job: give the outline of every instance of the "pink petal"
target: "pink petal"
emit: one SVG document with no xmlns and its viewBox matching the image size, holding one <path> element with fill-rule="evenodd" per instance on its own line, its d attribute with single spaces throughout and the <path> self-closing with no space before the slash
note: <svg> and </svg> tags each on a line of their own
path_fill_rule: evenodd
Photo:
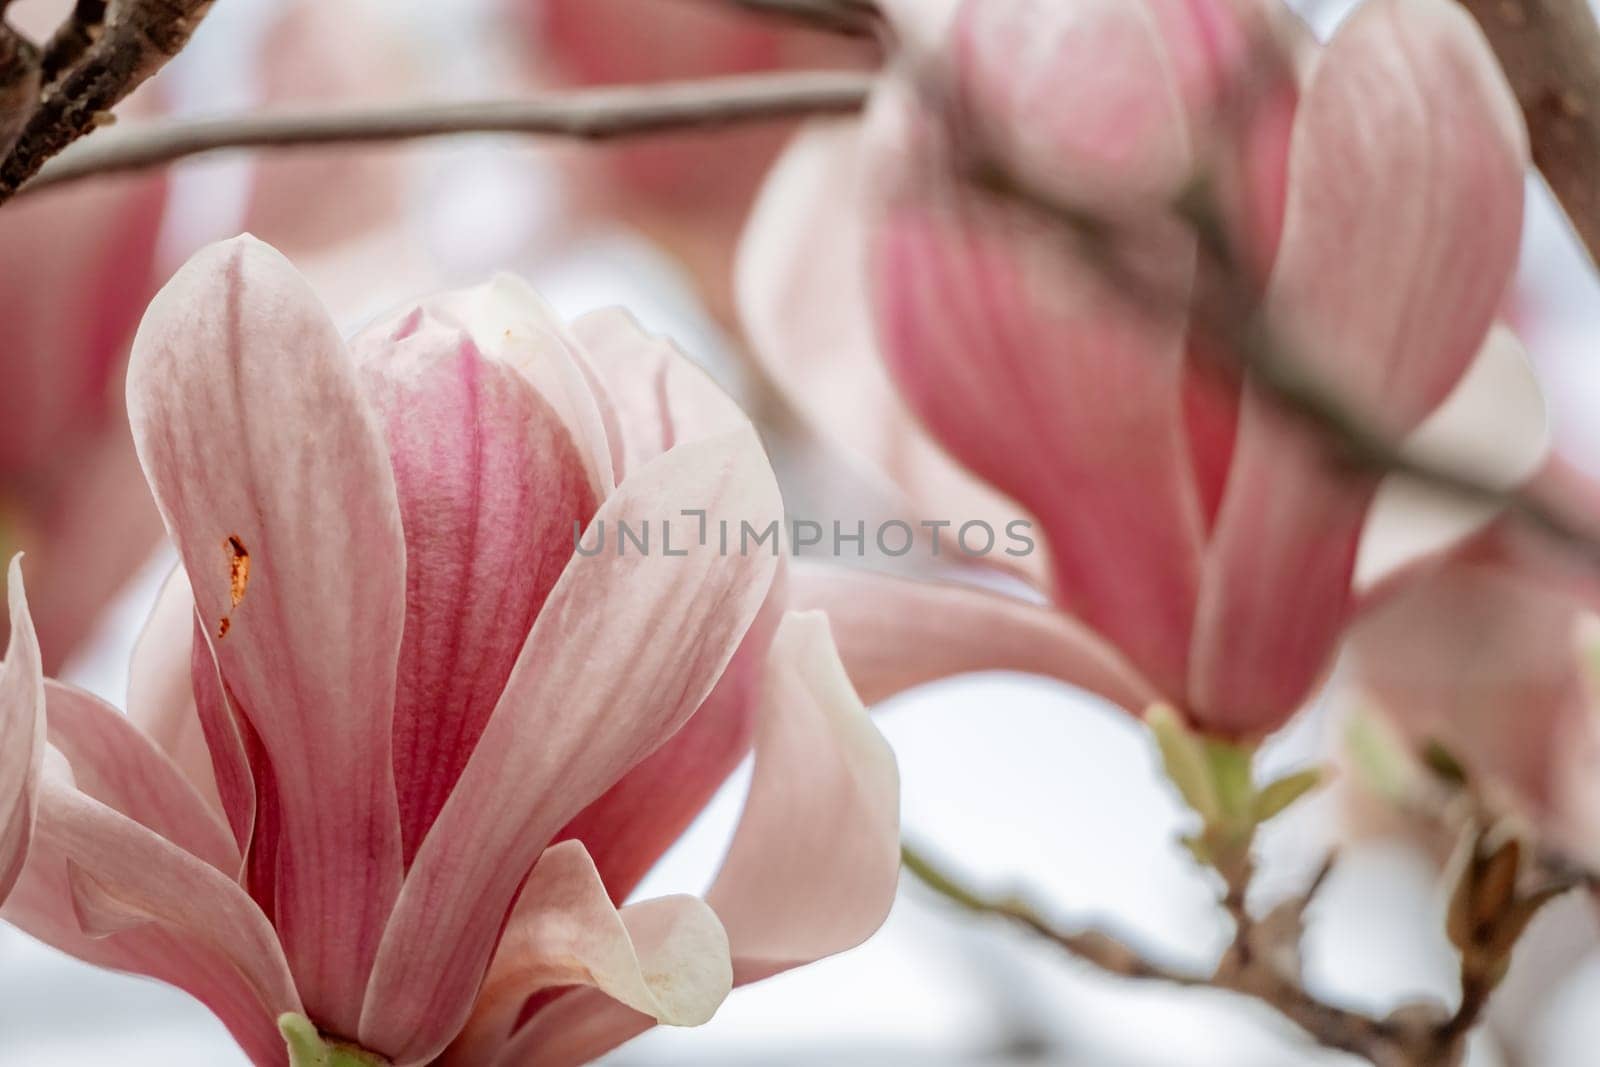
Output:
<svg viewBox="0 0 1600 1067">
<path fill-rule="evenodd" d="M 615 901 L 621 903 L 693 820 L 750 749 L 762 671 L 773 632 L 785 606 L 784 582 L 781 569 L 757 618 L 714 689 L 687 724 L 665 744 L 579 813 L 557 836 L 582 840 Z M 632 316 L 619 309 L 589 313 L 574 324 L 573 331 L 621 417 L 626 469 L 634 469 L 678 445 L 749 425 L 749 418 L 706 374 L 666 339 L 645 334 Z"/>
<path fill-rule="evenodd" d="M 535 867 L 513 913 L 466 1029 L 447 1052 L 446 1063 L 488 1064 L 511 1036 L 527 998 L 542 991 L 584 985 L 660 1023 L 692 1027 L 708 1021 L 731 989 L 733 977 L 726 934 L 715 913 L 698 897 L 680 896 L 651 900 L 617 911 L 598 872 L 580 843 L 571 840 L 548 848 Z"/>
<path fill-rule="evenodd" d="M 1544 821 L 1558 814 L 1561 763 L 1573 738 L 1591 717 L 1577 638 L 1578 605 L 1493 564 L 1454 563 L 1410 586 L 1363 620 L 1352 633 L 1352 663 L 1364 703 L 1372 702 L 1420 747 L 1433 740 L 1443 744 L 1473 771 L 1513 789 L 1526 814 Z"/>
<path fill-rule="evenodd" d="M 765 551 L 723 555 L 717 551 L 719 521 L 761 529 L 781 518 L 782 507 L 770 469 L 753 433 L 748 429 L 677 447 L 629 476 L 598 512 L 616 545 L 615 524 L 651 522 L 658 537 L 667 523 L 680 557 L 634 552 L 575 556 L 541 612 L 487 729 L 407 877 L 375 969 L 360 1033 L 363 1045 L 402 1060 L 424 1059 L 440 1051 L 462 1025 L 519 885 L 546 844 L 580 810 L 673 734 L 708 695 L 764 601 L 779 561 Z M 683 508 L 704 508 L 709 538 L 697 547 L 699 521 L 680 514 Z"/>
<path fill-rule="evenodd" d="M 258 735 L 227 694 L 200 620 L 196 617 L 191 624 L 191 686 L 197 718 L 210 756 L 220 802 L 241 853 L 246 859 L 245 884 L 270 915 L 275 910 L 272 903 L 276 869 L 277 810 L 274 775 Z M 261 824 L 270 820 L 273 829 L 270 835 L 260 833 Z M 271 870 L 268 877 L 256 877 L 251 871 Z"/>
<path fill-rule="evenodd" d="M 470 338 L 424 314 L 420 323 L 407 316 L 404 331 L 381 338 L 371 334 L 355 348 L 366 391 L 387 436 L 406 539 L 406 615 L 394 716 L 394 755 L 405 859 L 409 863 L 461 773 L 489 718 L 528 632 L 573 550 L 574 530 L 586 526 L 598 505 L 584 462 L 565 423 L 516 368 L 484 357 Z"/>
<path fill-rule="evenodd" d="M 488 284 L 431 298 L 424 307 L 427 314 L 448 325 L 456 326 L 472 337 L 486 356 L 515 368 L 529 381 L 566 424 L 587 465 L 595 494 L 604 497 L 620 480 L 614 465 L 613 450 L 618 445 L 610 440 L 605 405 L 567 327 L 532 288 L 515 275 L 501 274 Z M 357 347 L 374 331 L 370 330 L 356 341 Z M 391 330 L 389 323 L 373 329 Z"/>
<path fill-rule="evenodd" d="M 826 612 L 846 668 L 861 699 L 871 706 L 919 684 L 972 671 L 1007 670 L 1051 676 L 1095 693 L 1138 715 L 1162 697 L 1105 641 L 1059 611 L 972 586 L 924 581 L 834 566 L 802 563 L 795 566 L 790 605 L 797 610 L 812 609 Z"/>
<path fill-rule="evenodd" d="M 625 471 L 635 470 L 677 444 L 702 439 L 748 426 L 750 419 L 726 393 L 669 339 L 647 333 L 629 312 L 615 308 L 588 313 L 574 322 L 571 329 L 583 357 L 593 369 L 614 408 L 622 440 Z"/>
<path fill-rule="evenodd" d="M 273 1018 L 264 1007 L 249 981 L 226 955 L 175 929 L 154 923 L 131 926 L 109 935 L 90 937 L 80 926 L 73 886 L 85 884 L 81 867 L 74 883 L 66 861 L 57 848 L 40 847 L 33 852 L 24 875 L 0 915 L 34 938 L 95 966 L 148 976 L 189 992 L 222 1021 L 253 1063 L 265 1067 L 281 1067 L 285 1062 L 284 1045 Z"/>
<path fill-rule="evenodd" d="M 1164 691 L 1177 691 L 1185 675 L 1198 574 L 1201 519 L 1181 417 L 1184 322 L 1131 307 L 1095 264 L 1083 262 L 1064 247 L 1060 235 L 1029 220 L 999 213 L 973 194 L 938 188 L 933 170 L 948 164 L 935 156 L 901 180 L 873 234 L 871 265 L 877 321 L 886 359 L 910 406 L 953 456 L 1039 517 L 1052 553 L 1060 602 L 1112 641 Z M 1190 236 L 1164 226 L 1127 243 L 1127 260 L 1164 291 L 1187 292 L 1193 257 Z M 874 117 L 886 127 L 894 118 L 886 104 Z M 882 151 L 904 153 L 890 142 Z"/>
<path fill-rule="evenodd" d="M 1351 17 L 1322 56 L 1299 108 L 1291 147 L 1289 196 L 1281 248 L 1268 291 L 1268 308 L 1304 370 L 1398 438 L 1410 430 L 1449 394 L 1482 344 L 1513 265 L 1520 230 L 1526 141 L 1514 101 L 1471 18 L 1444 0 L 1372 0 Z M 1206 727 L 1248 735 L 1272 729 L 1291 715 L 1321 675 L 1348 609 L 1350 573 L 1372 486 L 1369 478 L 1337 478 L 1319 441 L 1305 427 L 1271 411 L 1271 399 L 1248 389 L 1236 456 L 1206 571 L 1191 663 L 1190 710 Z"/>
<path fill-rule="evenodd" d="M 898 776 L 892 752 L 870 722 L 846 675 L 820 612 L 789 613 L 780 626 L 770 657 L 751 791 L 728 856 L 708 898 L 726 928 L 734 960 L 735 984 L 744 984 L 852 947 L 878 929 L 893 900 L 899 872 Z M 580 992 L 559 997 L 536 1013 L 495 1061 L 507 1067 L 568 1067 L 592 1060 L 651 1026 L 650 1018 L 613 1001 Z"/>
<path fill-rule="evenodd" d="M 881 481 L 896 510 L 916 519 L 953 522 L 986 521 L 998 531 L 1027 513 L 954 462 L 916 421 L 890 381 L 878 351 L 867 294 L 866 177 L 859 124 L 817 122 L 798 134 L 773 168 L 753 209 L 739 247 L 736 284 L 741 320 L 762 373 L 825 443 L 838 447 L 855 475 Z M 1022 560 L 1002 560 L 1040 588 L 1048 587 L 1048 559 L 1042 550 Z"/>
<path fill-rule="evenodd" d="M 29 616 L 19 554 L 10 560 L 7 571 L 10 634 L 4 663 L 0 665 L 0 904 L 4 901 L 21 874 L 34 835 L 38 791 L 46 741 L 46 704 L 40 648 Z"/>
<path fill-rule="evenodd" d="M 196 706 L 192 676 L 193 644 L 196 623 L 193 594 L 182 566 L 176 566 L 163 585 L 153 609 L 133 648 L 128 689 L 128 717 L 157 748 L 169 756 L 215 811 L 224 812 L 209 749 Z"/>
<path fill-rule="evenodd" d="M 871 722 L 844 669 L 823 614 L 810 612 L 786 615 L 772 644 L 750 794 L 723 867 L 707 898 L 727 928 L 739 983 L 755 980 L 851 948 L 871 935 L 886 917 L 896 889 L 899 869 L 899 781 L 893 753 Z"/>
<path fill-rule="evenodd" d="M 129 408 L 140 455 L 191 582 L 227 692 L 259 738 L 277 784 L 273 801 L 281 826 L 275 920 L 313 1019 L 334 1033 L 353 1034 L 370 964 L 402 874 L 390 735 L 404 606 L 404 547 L 394 479 L 376 421 L 361 397 L 356 370 L 326 313 L 286 260 L 252 238 L 238 238 L 198 253 L 154 300 L 136 339 L 129 379 Z"/>
<path fill-rule="evenodd" d="M 155 746 L 126 716 L 86 692 L 52 681 L 46 683 L 49 743 L 67 759 L 78 789 L 233 877 L 239 870 L 240 853 L 225 822 L 184 776 L 173 760 Z"/>
<path fill-rule="evenodd" d="M 788 601 L 786 566 L 774 581 L 761 610 L 714 689 L 682 729 L 571 820 L 556 839 L 575 838 L 585 844 L 615 903 L 626 899 L 665 852 L 678 839 L 747 754 L 753 739 L 768 649 Z"/>
<path fill-rule="evenodd" d="M 76 884 L 74 904 L 92 937 L 96 928 L 114 933 L 150 922 L 226 956 L 248 982 L 262 1011 L 272 1018 L 284 1012 L 301 1010 L 301 1003 L 271 924 L 237 884 L 222 872 L 103 804 L 76 790 L 62 774 L 47 773 L 42 784 L 38 826 L 40 839 L 80 872 L 67 878 Z"/>
</svg>

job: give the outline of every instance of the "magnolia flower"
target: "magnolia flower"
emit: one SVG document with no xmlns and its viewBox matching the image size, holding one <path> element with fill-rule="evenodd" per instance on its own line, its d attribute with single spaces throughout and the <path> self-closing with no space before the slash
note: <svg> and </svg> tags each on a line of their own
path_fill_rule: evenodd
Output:
<svg viewBox="0 0 1600 1067">
<path fill-rule="evenodd" d="M 1380 484 L 1379 475 L 1336 470 L 1323 437 L 1284 410 L 1252 375 L 1232 373 L 1191 322 L 1207 279 L 1197 276 L 1195 238 L 1171 208 L 1204 167 L 1241 262 L 1262 272 L 1261 311 L 1283 334 L 1302 372 L 1397 439 L 1422 435 L 1469 386 L 1531 380 L 1515 339 L 1492 323 L 1517 252 L 1527 145 L 1517 106 L 1473 21 L 1448 0 L 1368 0 L 1322 49 L 1267 0 L 971 2 L 939 21 L 928 4 L 890 5 L 919 64 L 880 90 L 864 128 L 824 127 L 805 134 L 778 168 L 754 215 L 741 260 L 741 299 L 751 336 L 781 380 L 826 374 L 820 308 L 834 309 L 833 360 L 869 386 L 852 418 L 885 426 L 867 456 L 892 474 L 911 457 L 924 485 L 944 453 L 1036 518 L 1050 550 L 1049 578 L 1037 590 L 1056 610 L 967 590 L 886 588 L 874 606 L 844 600 L 835 626 L 925 635 L 929 601 L 947 599 L 1036 635 L 997 647 L 1004 667 L 1036 664 L 1135 709 L 1165 700 L 1215 735 L 1253 738 L 1282 725 L 1320 682 L 1342 630 L 1361 604 L 1357 557 Z M 956 154 L 977 144 L 1046 196 L 1113 222 L 1124 275 L 1115 277 L 1061 225 L 1006 207 L 955 180 Z M 852 208 L 862 214 L 854 247 L 838 247 L 819 220 Z M 950 116 L 932 113 L 920 88 L 931 74 L 949 78 Z M 885 635 L 862 677 L 895 669 Z M 1531 470 L 1525 448 L 1500 476 L 1515 481 Z M 1170 299 L 1129 299 L 1130 277 Z"/>
<path fill-rule="evenodd" d="M 153 547 L 161 534 L 158 517 L 141 480 L 121 404 L 117 400 L 126 354 L 140 310 L 155 288 L 156 246 L 165 194 L 164 180 L 145 177 L 49 192 L 8 205 L 0 215 L 0 558 L 26 548 L 36 600 L 35 620 L 47 667 L 54 668 L 86 636 L 108 596 Z"/>
<path fill-rule="evenodd" d="M 823 618 L 785 611 L 776 554 L 723 552 L 699 524 L 770 524 L 782 514 L 773 474 L 747 419 L 678 353 L 612 310 L 565 325 L 513 279 L 431 300 L 343 342 L 313 294 L 277 252 L 247 237 L 201 251 L 153 301 L 135 342 L 128 401 L 140 456 L 181 559 L 136 650 L 128 719 L 68 686 L 47 685 L 49 742 L 65 759 L 46 761 L 29 863 L 4 915 L 28 932 L 85 960 L 163 978 L 205 1001 L 258 1064 L 285 1061 L 276 1020 L 297 1050 L 342 1042 L 393 1063 L 579 1064 L 653 1024 L 704 1022 L 730 988 L 854 945 L 879 925 L 894 891 L 898 861 L 895 763 L 844 676 Z M 678 896 L 619 906 L 753 743 L 756 769 L 742 824 L 707 899 Z M 657 550 L 575 553 L 576 529 L 652 525 Z"/>
<path fill-rule="evenodd" d="M 780 70 L 864 66 L 874 53 L 868 44 L 760 19 L 716 4 L 665 4 L 642 0 L 505 0 L 520 29 L 532 78 L 574 87 L 631 84 Z M 714 312 L 725 312 L 730 255 L 751 200 L 791 127 L 768 125 L 684 135 L 609 148 L 592 158 L 595 170 L 586 170 L 573 193 L 592 210 L 623 218 L 678 257 L 698 279 Z"/>
</svg>

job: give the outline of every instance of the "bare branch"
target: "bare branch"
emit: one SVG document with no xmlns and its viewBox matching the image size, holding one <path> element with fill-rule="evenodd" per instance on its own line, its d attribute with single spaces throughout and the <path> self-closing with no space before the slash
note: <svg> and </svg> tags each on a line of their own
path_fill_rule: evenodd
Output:
<svg viewBox="0 0 1600 1067">
<path fill-rule="evenodd" d="M 116 18 L 93 42 L 76 65 L 64 72 L 43 98 L 0 166 L 0 202 L 9 198 L 52 157 L 108 120 L 111 109 L 169 61 L 182 49 L 211 7 L 212 0 L 129 0 L 117 9 Z"/>
<path fill-rule="evenodd" d="M 720 78 L 652 85 L 568 91 L 511 100 L 239 116 L 219 119 L 148 123 L 103 133 L 51 161 L 25 189 L 25 193 L 96 175 L 149 168 L 204 153 L 230 149 L 370 143 L 467 134 L 495 133 L 575 138 L 592 141 L 818 115 L 848 113 L 861 109 L 873 82 L 871 74 L 804 72 Z"/>
<path fill-rule="evenodd" d="M 39 56 L 36 47 L 0 18 L 0 156 L 9 148 L 21 132 L 38 102 L 41 85 Z"/>
<path fill-rule="evenodd" d="M 1280 954 L 1259 943 L 1255 933 L 1262 927 L 1246 919 L 1237 926 L 1234 940 L 1212 974 L 1199 974 L 1157 963 L 1125 941 L 1097 931 L 1063 930 L 1044 918 L 1038 910 L 1015 898 L 991 899 L 966 886 L 913 847 L 902 846 L 903 867 L 926 886 L 969 912 L 1004 919 L 1052 942 L 1076 958 L 1110 974 L 1131 979 L 1156 981 L 1191 988 L 1203 987 L 1243 995 L 1269 1005 L 1325 1047 L 1357 1054 L 1382 1067 L 1441 1067 L 1455 1062 L 1437 1041 L 1435 1031 L 1414 1025 L 1402 1016 L 1378 1018 L 1324 1003 L 1303 987 L 1297 977 L 1273 965 Z M 1308 891 L 1290 904 L 1301 913 L 1324 882 L 1326 869 L 1319 873 Z M 1436 1031 L 1456 1024 L 1446 1021 Z"/>
<path fill-rule="evenodd" d="M 49 86 L 83 57 L 103 32 L 107 13 L 107 0 L 77 0 L 72 13 L 58 29 L 44 50 L 42 65 L 43 84 Z"/>
<path fill-rule="evenodd" d="M 1592 261 L 1600 266 L 1600 30 L 1587 0 L 1459 0 L 1482 27 L 1516 94 L 1529 129 L 1533 157 L 1587 249 Z"/>
</svg>

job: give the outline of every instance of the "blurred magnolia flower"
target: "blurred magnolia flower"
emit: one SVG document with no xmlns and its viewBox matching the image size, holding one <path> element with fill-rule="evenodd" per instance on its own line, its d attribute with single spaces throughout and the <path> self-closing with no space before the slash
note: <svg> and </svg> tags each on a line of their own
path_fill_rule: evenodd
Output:
<svg viewBox="0 0 1600 1067">
<path fill-rule="evenodd" d="M 896 886 L 898 814 L 895 763 L 847 681 L 821 615 L 785 612 L 778 555 L 722 553 L 700 522 L 767 525 L 782 515 L 777 486 L 751 426 L 734 405 L 667 343 L 644 335 L 623 312 L 599 312 L 566 326 L 514 279 L 438 297 L 343 342 L 313 293 L 276 251 L 246 237 L 201 251 L 152 302 L 135 345 L 128 399 L 141 458 L 182 560 L 136 649 L 127 719 L 78 690 L 48 682 L 49 741 L 65 760 L 46 762 L 30 859 L 4 918 L 83 960 L 164 979 L 204 1000 L 258 1064 L 285 1062 L 275 1022 L 313 1061 L 327 1041 L 355 1044 L 395 1064 L 580 1064 L 657 1022 L 703 1023 L 731 988 L 857 944 L 882 921 Z M 756 769 L 742 823 L 707 899 L 678 896 L 619 906 L 754 743 Z M 577 554 L 576 528 L 657 523 L 678 549 Z"/>
<path fill-rule="evenodd" d="M 523 35 L 529 76 L 541 83 L 575 87 L 632 84 L 791 69 L 834 69 L 865 66 L 875 54 L 871 44 L 777 23 L 713 3 L 661 3 L 656 0 L 505 0 Z M 726 289 L 732 252 L 754 194 L 792 127 L 781 123 L 682 135 L 599 149 L 583 156 L 583 178 L 573 183 L 573 195 L 592 212 L 623 218 L 679 258 L 698 281 L 713 312 L 730 313 Z"/>
<path fill-rule="evenodd" d="M 302 0 L 282 7 L 267 27 L 258 48 L 258 91 L 268 111 L 297 107 L 372 104 L 411 94 L 420 80 L 390 24 L 368 9 L 363 0 Z M 359 238 L 399 219 L 403 208 L 405 171 L 403 149 L 346 146 L 287 153 L 263 153 L 251 164 L 251 191 L 243 227 L 298 259 Z"/>
<path fill-rule="evenodd" d="M 156 251 L 166 187 L 162 178 L 141 177 L 51 191 L 6 205 L 0 213 L 0 557 L 27 549 L 29 574 L 36 601 L 34 618 L 47 669 L 55 669 L 88 633 L 108 598 L 152 549 L 160 535 L 160 521 L 142 481 L 120 400 L 124 360 L 140 311 L 156 287 Z"/>
<path fill-rule="evenodd" d="M 878 632 L 923 634 L 929 601 L 946 599 L 1035 635 L 994 648 L 1006 666 L 1036 665 L 1136 710 L 1164 699 L 1212 734 L 1253 738 L 1282 725 L 1314 690 L 1361 599 L 1356 560 L 1382 478 L 1334 468 L 1326 442 L 1248 374 L 1240 378 L 1191 323 L 1211 287 L 1174 205 L 1204 169 L 1240 261 L 1262 273 L 1260 311 L 1281 328 L 1301 372 L 1397 438 L 1419 438 L 1472 388 L 1538 395 L 1515 339 L 1492 323 L 1517 252 L 1527 145 L 1517 106 L 1472 20 L 1447 0 L 1368 0 L 1321 49 L 1277 4 L 1244 0 L 1160 4 L 1120 0 L 975 2 L 890 5 L 915 62 L 880 90 L 864 127 L 826 126 L 804 133 L 779 164 L 753 216 L 739 262 L 741 308 L 757 350 L 818 424 L 836 425 L 826 380 L 857 381 L 850 438 L 925 511 L 929 485 L 983 482 L 1035 515 L 1050 551 L 1050 574 L 1037 590 L 1058 612 L 980 592 L 891 582 L 871 607 L 844 599 L 835 623 L 842 634 L 865 612 Z M 1050 198 L 1111 224 L 1120 277 L 1060 224 L 957 181 L 961 151 L 981 151 Z M 1516 406 L 1528 418 L 1493 475 L 1510 484 L 1528 475 L 1543 450 L 1542 405 Z M 947 114 L 931 111 L 919 79 L 949 77 Z M 855 229 L 823 222 L 856 211 Z M 1169 298 L 1136 299 L 1140 283 Z M 1448 522 L 1441 544 L 1464 532 Z"/>
<path fill-rule="evenodd" d="M 1592 616 L 1600 607 L 1600 586 L 1586 550 L 1506 517 L 1468 539 L 1405 582 L 1376 589 L 1372 607 L 1351 630 L 1349 675 L 1341 698 L 1355 713 L 1380 715 L 1414 753 L 1437 743 L 1474 778 L 1475 784 L 1501 808 L 1514 812 L 1547 839 L 1582 854 L 1596 854 L 1600 812 L 1593 782 L 1600 770 L 1600 639 Z M 1557 456 L 1531 482 L 1531 492 L 1590 536 L 1600 536 L 1600 486 Z"/>
</svg>

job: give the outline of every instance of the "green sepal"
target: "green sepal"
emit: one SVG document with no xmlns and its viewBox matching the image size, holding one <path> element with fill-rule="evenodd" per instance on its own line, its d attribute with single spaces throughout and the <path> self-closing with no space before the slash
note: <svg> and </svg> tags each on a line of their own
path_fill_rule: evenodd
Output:
<svg viewBox="0 0 1600 1067">
<path fill-rule="evenodd" d="M 1145 719 L 1156 740 L 1167 776 L 1178 789 L 1185 802 L 1208 824 L 1218 821 L 1223 815 L 1222 803 L 1217 790 L 1210 758 L 1204 741 L 1188 727 L 1174 709 L 1165 704 L 1155 704 L 1146 712 Z"/>
<path fill-rule="evenodd" d="M 338 1042 L 326 1039 L 308 1018 L 298 1013 L 284 1013 L 277 1020 L 279 1030 L 286 1042 L 291 1067 L 387 1067 L 387 1061 L 378 1055 Z"/>
<path fill-rule="evenodd" d="M 1286 776 L 1270 783 L 1259 791 L 1254 798 L 1252 812 L 1253 820 L 1258 824 L 1269 821 L 1286 810 L 1304 796 L 1321 785 L 1327 776 L 1322 768 L 1310 768 Z"/>
</svg>

